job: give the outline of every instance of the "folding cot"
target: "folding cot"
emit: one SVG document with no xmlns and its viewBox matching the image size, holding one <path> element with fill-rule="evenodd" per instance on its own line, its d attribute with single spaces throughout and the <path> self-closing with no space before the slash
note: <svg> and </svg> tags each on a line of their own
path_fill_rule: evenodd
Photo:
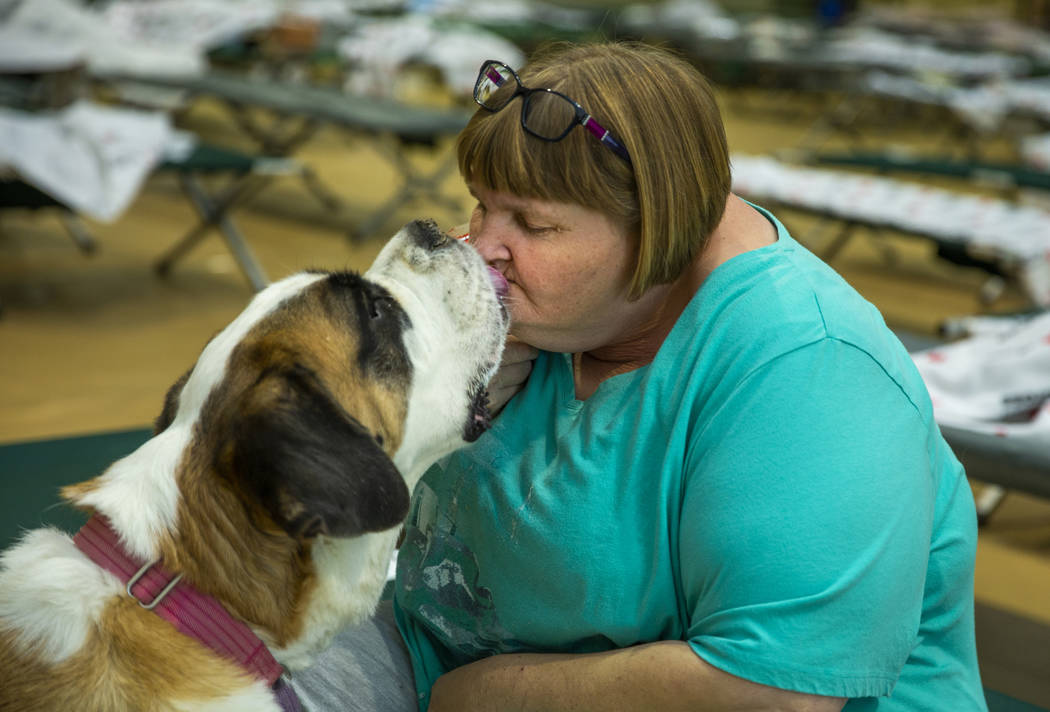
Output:
<svg viewBox="0 0 1050 712">
<path fill-rule="evenodd" d="M 198 143 L 185 156 L 170 157 L 158 166 L 156 170 L 177 173 L 181 188 L 197 212 L 199 220 L 180 240 L 155 262 L 154 267 L 160 275 L 168 275 L 175 263 L 214 228 L 219 230 L 244 275 L 253 289 L 259 291 L 268 284 L 268 278 L 231 217 L 231 210 L 259 191 L 275 176 L 294 174 L 301 170 L 300 165 L 289 159 L 255 155 Z M 0 209 L 54 209 L 79 248 L 87 255 L 99 248 L 75 210 L 61 200 L 18 178 L 0 181 Z M 231 178 L 220 190 L 209 193 L 201 181 L 203 175 L 227 174 Z"/>
<path fill-rule="evenodd" d="M 1022 492 L 1050 499 L 1050 446 L 1039 447 L 990 434 L 941 425 L 942 433 L 965 468 L 968 476 L 992 486 L 978 501 L 978 517 L 981 522 L 987 521 L 1008 491 Z"/>
<path fill-rule="evenodd" d="M 230 211 L 260 191 L 276 176 L 300 173 L 304 168 L 290 159 L 255 155 L 204 144 L 197 144 L 187 156 L 165 161 L 159 169 L 177 173 L 181 188 L 196 210 L 200 220 L 153 265 L 160 275 L 168 275 L 177 261 L 206 236 L 211 228 L 217 228 L 254 291 L 261 291 L 269 282 L 265 272 L 230 216 Z M 202 175 L 226 174 L 231 177 L 220 190 L 208 193 L 201 180 Z"/>
<path fill-rule="evenodd" d="M 935 413 L 942 433 L 965 468 L 968 476 L 989 485 L 977 498 L 978 518 L 983 523 L 989 518 L 1009 491 L 1016 491 L 1050 499 L 1050 437 L 1037 437 L 1032 430 L 1022 434 L 1014 424 L 996 427 L 992 418 L 980 428 L 956 420 L 950 423 L 938 409 L 941 405 L 935 400 Z M 988 377 L 997 368 L 1004 369 L 1031 368 L 1032 364 L 1040 363 L 1039 356 L 1030 352 L 1022 356 L 1018 354 L 1011 362 L 1004 358 L 1002 364 L 976 363 L 972 364 L 972 378 Z M 921 354 L 937 352 L 944 342 L 908 332 L 898 332 L 898 337 L 919 362 L 925 360 Z M 1004 348 L 1030 349 L 1041 348 L 1042 344 L 1013 342 L 1008 347 L 1002 338 L 1003 348 L 994 347 L 985 352 L 986 356 L 993 357 Z M 1021 319 L 1010 320 L 1017 322 L 1026 321 L 1032 325 L 1045 324 L 1048 312 L 1033 312 Z M 1050 373 L 1042 383 L 1025 384 L 1040 396 L 1050 392 Z M 936 400 L 943 392 L 944 384 L 927 381 Z M 1046 400 L 1041 423 L 1045 422 Z M 1011 333 L 1008 326 L 1002 335 Z M 925 362 L 935 362 L 940 359 L 932 358 Z"/>
<path fill-rule="evenodd" d="M 205 95 L 217 98 L 228 106 L 243 129 L 259 143 L 261 152 L 271 156 L 289 156 L 314 134 L 319 126 L 326 123 L 352 131 L 380 137 L 379 147 L 403 180 L 400 189 L 355 227 L 353 235 L 369 236 L 405 203 L 423 197 L 454 210 L 461 209 L 458 200 L 442 193 L 441 182 L 453 166 L 452 160 L 447 160 L 431 172 L 422 172 L 407 155 L 406 148 L 413 146 L 434 146 L 441 138 L 455 136 L 468 123 L 470 111 L 423 107 L 367 96 L 349 94 L 334 88 L 283 81 L 266 80 L 224 72 L 211 71 L 201 75 L 175 76 L 108 75 L 97 78 L 105 82 L 143 85 L 182 90 L 193 96 Z M 246 108 L 261 108 L 291 121 L 294 125 L 265 128 L 253 121 Z M 323 187 L 308 167 L 304 167 L 304 177 L 312 191 L 330 206 L 338 205 L 338 199 Z"/>
<path fill-rule="evenodd" d="M 1015 162 L 955 159 L 949 156 L 921 156 L 891 151 L 846 151 L 842 152 L 821 152 L 800 156 L 801 160 L 817 165 L 870 169 L 881 175 L 889 176 L 896 173 L 906 173 L 921 176 L 934 176 L 968 181 L 975 186 L 994 188 L 1002 192 L 1005 197 L 1013 201 L 1022 190 L 1050 191 L 1050 173 L 1035 167 Z M 1003 270 L 997 260 L 968 253 L 964 245 L 944 240 L 938 243 L 938 255 L 961 265 L 979 267 L 993 275 L 1003 275 Z"/>
<path fill-rule="evenodd" d="M 83 224 L 78 214 L 60 201 L 32 185 L 12 176 L 4 179 L 0 179 L 0 209 L 56 209 L 63 224 L 78 248 L 86 254 L 92 254 L 97 248 L 97 243 Z"/>
<path fill-rule="evenodd" d="M 939 254 L 955 262 L 979 266 L 993 273 L 1017 279 L 1034 305 L 1050 307 L 1050 210 L 980 196 L 950 191 L 923 184 L 838 170 L 819 169 L 785 163 L 770 157 L 737 155 L 732 156 L 734 190 L 747 197 L 775 202 L 790 208 L 837 220 L 842 224 L 839 233 L 820 255 L 829 262 L 848 241 L 857 227 L 886 228 L 935 242 Z"/>
<path fill-rule="evenodd" d="M 965 179 L 998 187 L 1006 190 L 1019 189 L 1050 190 L 1050 174 L 1043 170 L 1017 163 L 954 159 L 950 157 L 922 156 L 891 152 L 819 152 L 804 158 L 809 162 L 820 165 L 852 167 L 872 169 L 882 174 L 907 173 Z"/>
<path fill-rule="evenodd" d="M 58 211 L 59 218 L 76 245 L 84 254 L 93 254 L 97 248 L 97 242 L 85 227 L 78 214 L 56 199 L 32 185 L 12 176 L 0 178 L 0 209 L 27 209 L 31 210 L 54 209 Z M 4 303 L 0 300 L 0 316 L 3 312 Z"/>
</svg>

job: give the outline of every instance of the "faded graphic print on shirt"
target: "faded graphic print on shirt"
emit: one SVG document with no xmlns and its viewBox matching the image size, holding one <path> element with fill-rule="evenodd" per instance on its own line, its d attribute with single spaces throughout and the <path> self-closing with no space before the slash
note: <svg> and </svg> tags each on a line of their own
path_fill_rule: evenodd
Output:
<svg viewBox="0 0 1050 712">
<path fill-rule="evenodd" d="M 418 485 L 413 501 L 413 506 L 405 526 L 405 536 L 398 559 L 399 604 L 404 610 L 412 612 L 418 621 L 429 629 L 432 636 L 444 643 L 457 658 L 452 664 L 460 665 L 499 653 L 519 651 L 526 646 L 512 638 L 509 632 L 500 624 L 491 590 L 479 584 L 479 568 L 475 553 L 455 536 L 456 496 L 451 496 L 446 507 L 442 507 L 438 495 L 424 481 Z M 459 491 L 457 483 L 452 492 Z"/>
</svg>

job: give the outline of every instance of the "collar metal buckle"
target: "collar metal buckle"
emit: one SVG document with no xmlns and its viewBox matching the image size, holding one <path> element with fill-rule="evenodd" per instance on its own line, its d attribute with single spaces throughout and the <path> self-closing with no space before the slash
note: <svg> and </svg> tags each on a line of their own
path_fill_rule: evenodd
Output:
<svg viewBox="0 0 1050 712">
<path fill-rule="evenodd" d="M 183 574 L 178 574 L 148 603 L 138 598 L 132 591 L 134 586 L 148 571 L 152 567 L 157 564 L 157 560 L 144 565 L 131 577 L 126 586 L 126 591 L 128 595 L 137 601 L 140 606 L 147 610 L 152 610 L 165 598 L 181 579 Z"/>
</svg>

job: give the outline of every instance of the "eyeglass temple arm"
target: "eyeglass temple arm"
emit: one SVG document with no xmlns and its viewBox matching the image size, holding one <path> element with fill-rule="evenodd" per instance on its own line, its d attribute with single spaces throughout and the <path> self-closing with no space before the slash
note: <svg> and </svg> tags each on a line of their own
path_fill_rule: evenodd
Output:
<svg viewBox="0 0 1050 712">
<path fill-rule="evenodd" d="M 581 124 L 604 144 L 613 150 L 624 159 L 630 162 L 629 156 L 625 148 L 613 138 L 609 131 L 602 126 L 588 114 L 581 120 Z"/>
</svg>

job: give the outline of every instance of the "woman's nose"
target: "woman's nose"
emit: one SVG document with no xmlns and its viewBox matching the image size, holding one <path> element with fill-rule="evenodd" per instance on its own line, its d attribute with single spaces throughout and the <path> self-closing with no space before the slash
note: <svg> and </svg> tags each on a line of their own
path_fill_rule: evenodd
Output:
<svg viewBox="0 0 1050 712">
<path fill-rule="evenodd" d="M 505 242 L 500 236 L 500 232 L 491 225 L 486 225 L 483 221 L 471 226 L 469 242 L 481 255 L 486 262 L 490 264 L 510 259 L 510 252 Z"/>
</svg>

